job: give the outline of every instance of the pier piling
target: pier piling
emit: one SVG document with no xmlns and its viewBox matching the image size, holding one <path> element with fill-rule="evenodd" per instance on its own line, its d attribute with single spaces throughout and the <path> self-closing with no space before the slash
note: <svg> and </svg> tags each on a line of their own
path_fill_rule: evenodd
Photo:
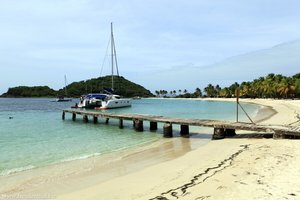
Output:
<svg viewBox="0 0 300 200">
<path fill-rule="evenodd" d="M 169 138 L 173 137 L 173 135 L 172 124 L 170 123 L 165 123 L 163 127 L 163 131 L 164 137 Z"/>
<path fill-rule="evenodd" d="M 75 121 L 76 119 L 76 114 L 74 113 L 72 113 L 72 120 Z"/>
<path fill-rule="evenodd" d="M 225 129 L 225 137 L 232 137 L 236 135 L 235 130 L 236 129 Z"/>
<path fill-rule="evenodd" d="M 225 129 L 223 128 L 214 128 L 214 132 L 212 138 L 213 140 L 220 139 L 226 138 L 225 137 Z"/>
<path fill-rule="evenodd" d="M 83 116 L 83 120 L 86 124 L 88 121 L 88 116 L 86 115 Z"/>
<path fill-rule="evenodd" d="M 93 116 L 93 123 L 96 123 L 94 124 L 98 123 L 98 117 L 97 116 Z"/>
<path fill-rule="evenodd" d="M 123 129 L 123 119 L 121 117 L 119 120 L 119 128 L 122 129 Z"/>
<path fill-rule="evenodd" d="M 141 132 L 143 131 L 143 121 L 141 120 L 136 119 L 135 121 L 134 119 L 134 127 L 136 131 Z"/>
<path fill-rule="evenodd" d="M 157 122 L 150 121 L 150 131 L 156 131 L 157 129 Z"/>
<path fill-rule="evenodd" d="M 143 131 L 143 121 L 141 120 L 134 120 L 134 126 L 136 127 L 134 127 L 136 131 L 140 131 L 139 132 Z"/>
<path fill-rule="evenodd" d="M 181 125 L 180 135 L 183 137 L 189 137 L 189 126 L 187 125 Z"/>
</svg>

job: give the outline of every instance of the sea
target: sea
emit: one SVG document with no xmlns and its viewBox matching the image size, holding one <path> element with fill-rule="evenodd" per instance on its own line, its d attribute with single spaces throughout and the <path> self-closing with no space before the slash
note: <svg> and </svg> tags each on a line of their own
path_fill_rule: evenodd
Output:
<svg viewBox="0 0 300 200">
<path fill-rule="evenodd" d="M 159 130 L 155 132 L 150 132 L 148 123 L 144 123 L 145 128 L 145 132 L 134 132 L 131 121 L 125 121 L 123 130 L 118 128 L 118 121 L 111 120 L 107 126 L 104 119 L 100 119 L 98 124 L 88 123 L 84 123 L 78 115 L 76 122 L 72 121 L 71 113 L 66 113 L 66 119 L 62 121 L 62 110 L 69 108 L 79 101 L 77 98 L 70 102 L 54 102 L 55 99 L 45 98 L 0 98 L 0 176 L 6 176 L 22 171 L 69 161 L 88 158 L 94 156 L 99 156 L 113 152 L 121 151 L 150 144 L 163 139 L 162 130 L 163 124 L 159 124 Z M 132 107 L 101 111 L 98 112 L 130 113 L 160 115 L 164 116 L 182 118 L 212 119 L 236 121 L 236 104 L 232 102 L 209 101 L 205 100 L 165 99 L 141 99 L 139 100 L 133 100 Z M 243 104 L 244 108 L 251 117 L 255 117 L 261 106 L 253 104 Z M 199 127 L 190 127 L 192 134 L 202 133 L 207 130 Z M 174 136 L 179 138 L 179 126 L 174 126 Z M 240 120 L 247 121 L 246 116 L 241 113 Z"/>
</svg>

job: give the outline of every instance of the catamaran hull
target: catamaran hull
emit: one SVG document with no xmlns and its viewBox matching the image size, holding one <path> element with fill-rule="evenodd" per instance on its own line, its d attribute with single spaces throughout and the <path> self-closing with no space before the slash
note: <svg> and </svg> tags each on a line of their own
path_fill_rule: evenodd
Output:
<svg viewBox="0 0 300 200">
<path fill-rule="evenodd" d="M 77 108 L 81 108 L 94 109 L 96 107 L 98 107 L 102 105 L 102 101 L 101 100 L 97 100 L 94 99 L 90 100 L 84 100 L 77 105 Z"/>
<path fill-rule="evenodd" d="M 105 110 L 106 109 L 113 109 L 118 108 L 131 107 L 131 99 L 111 99 L 113 100 L 104 101 L 102 102 L 102 106 L 100 107 L 96 107 L 95 109 Z"/>
</svg>

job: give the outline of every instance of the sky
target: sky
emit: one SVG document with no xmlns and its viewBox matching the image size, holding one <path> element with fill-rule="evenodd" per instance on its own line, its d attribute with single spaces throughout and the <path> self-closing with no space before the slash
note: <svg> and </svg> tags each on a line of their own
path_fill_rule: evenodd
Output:
<svg viewBox="0 0 300 200">
<path fill-rule="evenodd" d="M 110 73 L 109 65 L 105 66 L 106 51 L 110 33 L 110 22 L 114 23 L 114 32 L 120 75 L 132 81 L 142 85 L 153 92 L 160 89 L 171 90 L 186 89 L 193 92 L 196 87 L 203 88 L 209 83 L 227 86 L 236 81 L 240 82 L 254 79 L 272 72 L 289 76 L 300 72 L 300 1 L 296 0 L 174 0 L 115 0 L 111 1 L 93 0 L 0 0 L 0 94 L 6 92 L 8 88 L 23 85 L 29 86 L 46 85 L 56 90 L 64 87 L 64 76 L 67 76 L 68 83 L 84 80 L 106 75 Z"/>
</svg>

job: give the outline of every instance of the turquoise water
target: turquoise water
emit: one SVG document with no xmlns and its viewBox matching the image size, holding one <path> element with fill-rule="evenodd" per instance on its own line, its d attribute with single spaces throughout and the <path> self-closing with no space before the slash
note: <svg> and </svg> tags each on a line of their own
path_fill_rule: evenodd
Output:
<svg viewBox="0 0 300 200">
<path fill-rule="evenodd" d="M 4 175 L 32 168 L 39 167 L 72 160 L 86 158 L 91 156 L 98 155 L 121 150 L 154 142 L 162 138 L 161 130 L 155 133 L 151 133 L 146 130 L 142 133 L 133 131 L 131 122 L 125 122 L 125 129 L 119 129 L 116 121 L 111 120 L 110 124 L 116 124 L 116 126 L 108 126 L 104 124 L 104 120 L 96 125 L 92 123 L 84 123 L 79 119 L 73 122 L 70 114 L 66 113 L 66 121 L 61 120 L 62 109 L 68 108 L 76 103 L 76 99 L 72 102 L 51 102 L 52 99 L 0 99 L 0 175 Z M 235 104 L 227 102 L 219 102 L 184 100 L 156 99 L 143 99 L 141 100 L 133 100 L 133 106 L 129 108 L 116 109 L 102 112 L 112 112 L 131 113 L 150 114 L 176 117 L 210 119 L 235 120 Z M 250 114 L 253 117 L 260 106 L 245 103 L 244 107 Z"/>
</svg>

